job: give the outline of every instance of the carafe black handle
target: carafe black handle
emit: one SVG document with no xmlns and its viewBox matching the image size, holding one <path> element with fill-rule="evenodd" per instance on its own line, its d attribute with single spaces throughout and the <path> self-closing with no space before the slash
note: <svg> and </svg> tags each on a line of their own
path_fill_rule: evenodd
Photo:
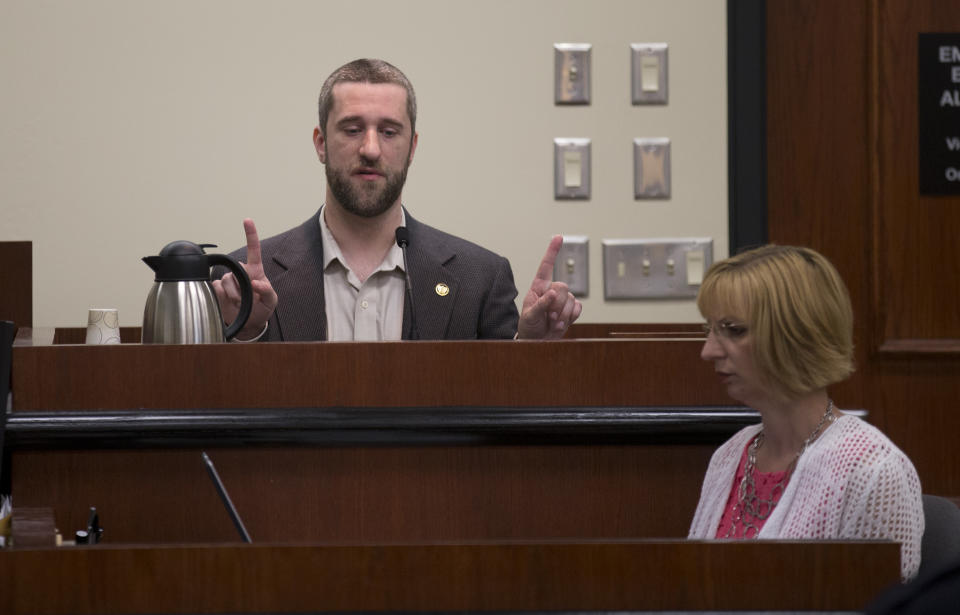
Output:
<svg viewBox="0 0 960 615">
<path fill-rule="evenodd" d="M 243 328 L 251 313 L 253 300 L 252 286 L 248 275 L 243 267 L 235 260 L 227 255 L 219 254 L 207 255 L 208 263 L 211 267 L 221 265 L 229 269 L 236 277 L 240 287 L 241 295 L 241 305 L 237 316 L 229 327 L 225 327 L 224 334 L 225 340 L 230 340 Z"/>
</svg>

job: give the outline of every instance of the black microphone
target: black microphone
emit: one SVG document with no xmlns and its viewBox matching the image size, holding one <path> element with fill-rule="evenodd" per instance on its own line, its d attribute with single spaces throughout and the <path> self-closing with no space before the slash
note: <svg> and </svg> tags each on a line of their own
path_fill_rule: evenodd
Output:
<svg viewBox="0 0 960 615">
<path fill-rule="evenodd" d="M 410 304 L 411 326 L 411 340 L 419 340 L 419 332 L 416 324 L 411 277 L 407 259 L 407 248 L 409 241 L 408 231 L 406 227 L 402 226 L 396 228 L 395 234 L 397 243 L 402 251 L 405 272 L 406 294 L 407 298 Z"/>
<path fill-rule="evenodd" d="M 205 451 L 201 451 L 202 458 L 206 466 L 208 474 L 220 496 L 221 500 L 242 540 L 246 543 L 252 543 L 251 538 L 224 485 L 212 461 Z"/>
</svg>

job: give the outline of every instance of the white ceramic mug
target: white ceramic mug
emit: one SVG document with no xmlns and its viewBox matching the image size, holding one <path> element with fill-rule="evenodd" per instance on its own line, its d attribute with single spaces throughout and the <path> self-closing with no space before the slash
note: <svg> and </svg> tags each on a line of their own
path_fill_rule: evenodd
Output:
<svg viewBox="0 0 960 615">
<path fill-rule="evenodd" d="M 90 309 L 88 312 L 88 321 L 86 335 L 86 344 L 121 344 L 118 314 L 117 309 Z"/>
</svg>

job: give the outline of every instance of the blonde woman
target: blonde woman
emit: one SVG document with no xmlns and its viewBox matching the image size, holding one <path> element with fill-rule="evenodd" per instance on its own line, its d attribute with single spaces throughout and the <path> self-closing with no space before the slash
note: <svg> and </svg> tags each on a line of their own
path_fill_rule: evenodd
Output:
<svg viewBox="0 0 960 615">
<path fill-rule="evenodd" d="M 708 467 L 689 538 L 891 539 L 901 543 L 901 572 L 904 580 L 915 575 L 920 564 L 920 544 L 924 526 L 920 482 L 911 461 L 879 430 L 856 417 L 844 413 L 828 396 L 827 387 L 848 377 L 853 372 L 852 311 L 848 292 L 834 267 L 821 254 L 806 248 L 768 245 L 713 264 L 705 277 L 696 303 L 706 322 L 707 338 L 700 356 L 713 364 L 729 395 L 760 413 L 762 423 L 742 429 L 715 452 Z"/>
</svg>

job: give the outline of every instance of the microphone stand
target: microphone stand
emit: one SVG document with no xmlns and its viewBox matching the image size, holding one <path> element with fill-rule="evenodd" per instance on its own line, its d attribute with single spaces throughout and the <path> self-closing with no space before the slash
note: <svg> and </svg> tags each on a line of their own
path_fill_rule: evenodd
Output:
<svg viewBox="0 0 960 615">
<path fill-rule="evenodd" d="M 404 265 L 406 296 L 410 305 L 411 327 L 411 340 L 420 340 L 419 333 L 415 318 L 415 313 L 412 287 L 410 271 L 407 258 L 407 246 L 409 242 L 408 232 L 407 227 L 397 227 L 395 232 L 397 245 L 401 248 Z"/>
</svg>

